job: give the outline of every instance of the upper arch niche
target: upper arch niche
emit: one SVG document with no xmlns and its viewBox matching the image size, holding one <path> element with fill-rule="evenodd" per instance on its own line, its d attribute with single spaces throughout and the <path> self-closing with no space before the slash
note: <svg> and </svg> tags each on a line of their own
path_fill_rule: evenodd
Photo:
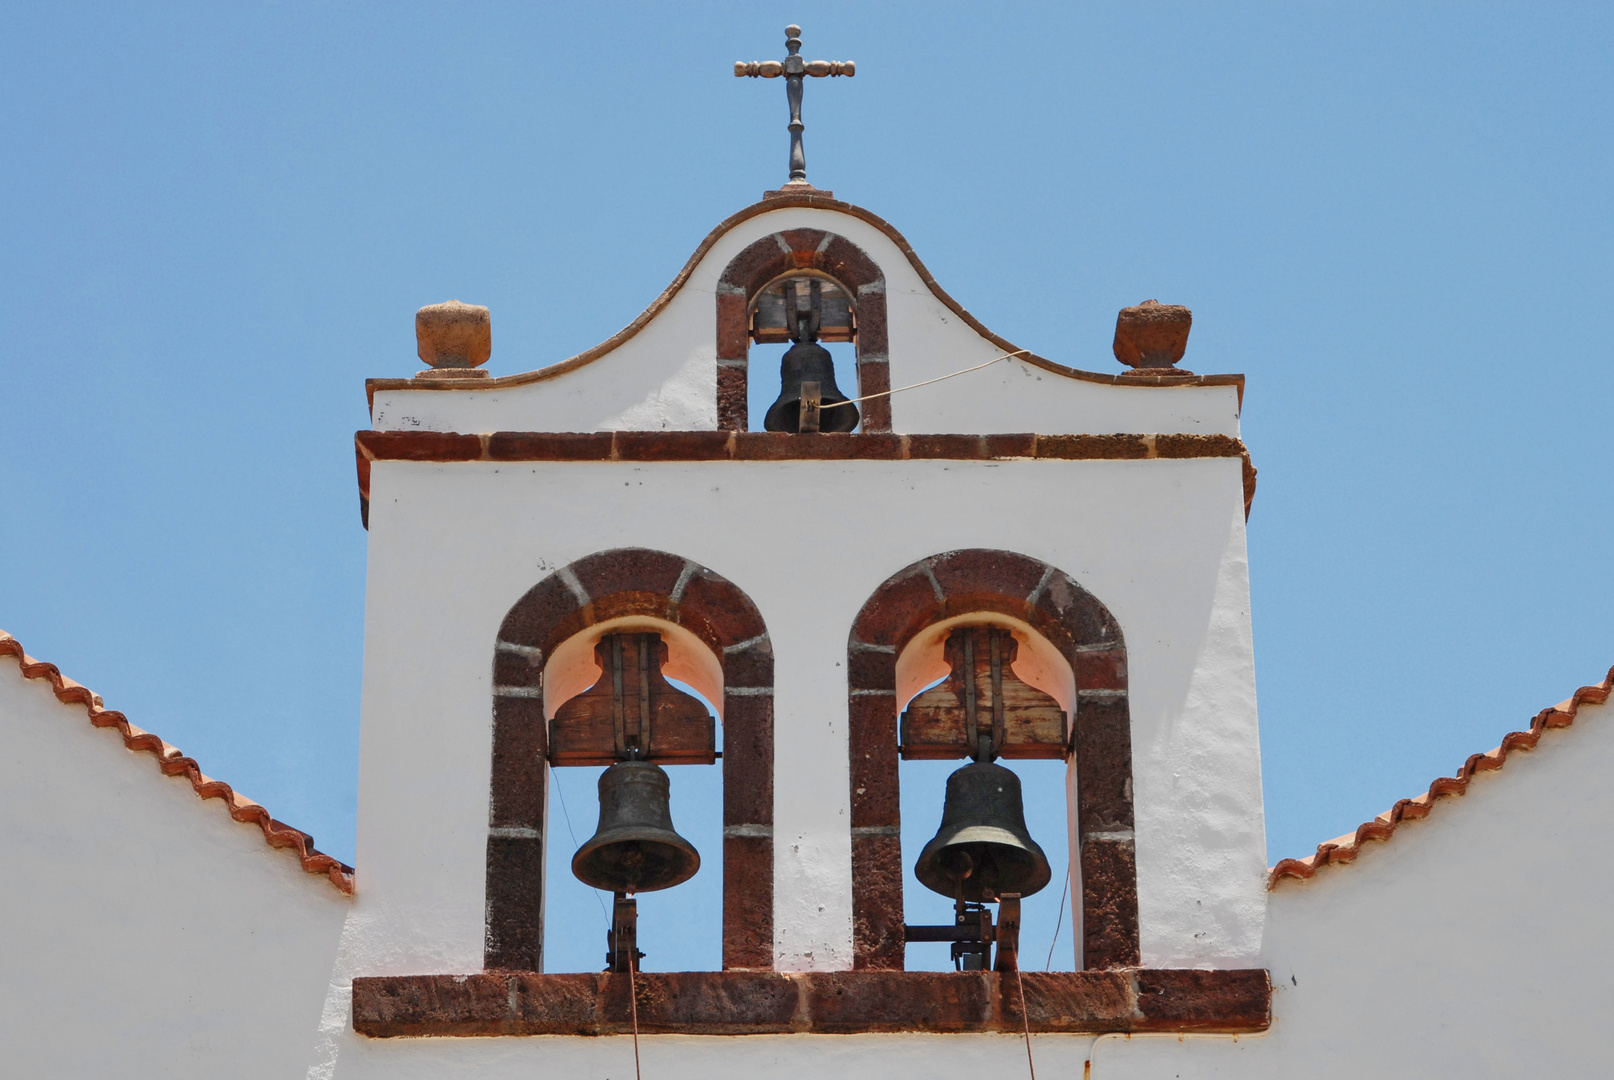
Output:
<svg viewBox="0 0 1614 1080">
<path fill-rule="evenodd" d="M 747 431 L 748 353 L 752 337 L 753 313 L 763 292 L 792 276 L 816 273 L 835 283 L 850 298 L 855 314 L 856 334 L 849 334 L 856 347 L 859 397 L 890 391 L 885 279 L 878 265 L 860 247 L 840 235 L 817 229 L 788 229 L 755 240 L 735 256 L 725 268 L 716 287 L 717 419 L 718 429 Z M 891 431 L 890 398 L 882 396 L 862 403 L 862 427 L 865 432 Z"/>
</svg>

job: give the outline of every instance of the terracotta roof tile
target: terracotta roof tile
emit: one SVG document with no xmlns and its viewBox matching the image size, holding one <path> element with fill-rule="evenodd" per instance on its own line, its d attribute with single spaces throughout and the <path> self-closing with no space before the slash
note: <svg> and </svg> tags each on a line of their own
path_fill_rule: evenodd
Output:
<svg viewBox="0 0 1614 1080">
<path fill-rule="evenodd" d="M 1400 800 L 1390 809 L 1358 827 L 1355 831 L 1319 845 L 1316 854 L 1302 859 L 1288 858 L 1280 861 L 1269 871 L 1268 888 L 1274 888 L 1284 878 L 1311 879 L 1322 866 L 1353 861 L 1364 843 L 1373 840 L 1388 840 L 1402 822 L 1422 819 L 1429 814 L 1438 798 L 1464 794 L 1475 773 L 1501 769 L 1511 752 L 1534 750 L 1544 730 L 1571 726 L 1582 704 L 1600 705 L 1607 702 L 1614 685 L 1614 667 L 1600 684 L 1580 687 L 1570 699 L 1536 714 L 1527 730 L 1509 732 L 1495 750 L 1470 756 L 1455 776 L 1436 779 L 1426 792 L 1414 798 Z"/>
<path fill-rule="evenodd" d="M 325 876 L 340 891 L 351 896 L 354 886 L 353 868 L 315 849 L 311 836 L 273 818 L 264 807 L 233 790 L 229 784 L 204 775 L 195 761 L 155 735 L 130 724 L 122 712 L 104 709 L 101 697 L 80 684 L 63 676 L 55 665 L 27 656 L 17 638 L 0 630 L 0 654 L 17 657 L 23 678 L 48 679 L 59 702 L 84 705 L 90 722 L 98 727 L 117 727 L 128 750 L 152 752 L 163 774 L 171 776 L 184 775 L 201 799 L 221 798 L 234 821 L 258 825 L 269 847 L 293 849 L 306 872 Z"/>
</svg>

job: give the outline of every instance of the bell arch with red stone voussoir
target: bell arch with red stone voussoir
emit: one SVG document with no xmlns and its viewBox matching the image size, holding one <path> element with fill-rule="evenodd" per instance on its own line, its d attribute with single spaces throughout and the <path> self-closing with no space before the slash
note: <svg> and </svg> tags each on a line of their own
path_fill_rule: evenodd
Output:
<svg viewBox="0 0 1614 1080">
<path fill-rule="evenodd" d="M 717 413 L 719 430 L 747 431 L 748 363 L 751 306 L 761 289 L 789 272 L 805 270 L 820 272 L 838 282 L 853 300 L 856 323 L 855 342 L 859 385 L 854 398 L 890 391 L 885 279 L 878 265 L 858 246 L 839 234 L 816 229 L 788 229 L 764 237 L 748 245 L 727 264 L 716 287 Z M 860 404 L 863 433 L 891 432 L 890 397 L 881 396 Z"/>
<path fill-rule="evenodd" d="M 1081 966 L 1090 969 L 1136 967 L 1140 957 L 1126 651 L 1119 625 L 1102 603 L 1064 571 L 1028 556 L 1005 550 L 967 549 L 933 555 L 898 571 L 877 588 L 857 615 L 848 642 L 850 776 L 855 969 L 900 970 L 904 965 L 903 869 L 900 836 L 896 662 L 905 645 L 931 624 L 965 614 L 1001 614 L 1028 623 L 1061 653 L 1075 677 L 1076 707 L 1072 725 L 1078 808 L 1072 825 L 1078 842 L 1082 919 Z"/>
<path fill-rule="evenodd" d="M 588 555 L 539 581 L 511 607 L 500 628 L 494 654 L 493 743 L 490 826 L 487 844 L 485 968 L 525 971 L 541 971 L 547 738 L 542 691 L 544 664 L 558 645 L 595 624 L 629 615 L 664 620 L 691 632 L 719 661 L 723 678 L 723 968 L 771 968 L 773 957 L 773 653 L 765 624 L 749 596 L 724 577 L 682 556 L 641 548 L 620 548 Z"/>
</svg>

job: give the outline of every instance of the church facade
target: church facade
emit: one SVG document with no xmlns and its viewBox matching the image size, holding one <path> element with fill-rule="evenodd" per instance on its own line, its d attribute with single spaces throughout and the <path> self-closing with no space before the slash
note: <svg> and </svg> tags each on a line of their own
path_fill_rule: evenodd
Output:
<svg viewBox="0 0 1614 1080">
<path fill-rule="evenodd" d="M 1600 1030 L 1604 901 L 1614 880 L 1593 845 L 1614 804 L 1604 779 L 1614 762 L 1606 679 L 1540 714 L 1499 748 L 1308 859 L 1267 867 L 1245 533 L 1256 477 L 1239 432 L 1243 377 L 1184 371 L 1187 310 L 1149 303 L 1121 312 L 1114 374 L 1071 370 L 1000 339 L 942 290 L 895 227 L 800 181 L 721 222 L 642 317 L 598 348 L 533 373 L 487 376 L 488 312 L 459 303 L 423 309 L 417 323 L 427 372 L 369 382 L 373 427 L 356 434 L 359 491 L 369 537 L 356 870 L 343 865 L 5 636 L 0 684 L 9 955 L 3 971 L 5 1052 L 24 1075 L 448 1077 L 661 1075 L 1019 1075 L 1030 1063 L 1048 1076 L 1326 1076 L 1596 1072 L 1611 1042 Z M 594 930 L 545 921 L 551 770 L 585 762 L 721 771 L 722 967 L 704 972 L 639 971 L 629 935 L 606 972 L 546 971 L 545 939 Z M 1046 885 L 1022 828 L 981 811 L 935 853 L 903 849 L 898 794 L 902 760 L 955 759 L 971 777 L 1027 757 L 1065 762 L 1064 819 L 1028 823 L 1069 852 L 1071 944 L 1050 972 L 1016 959 L 1019 891 Z M 747 430 L 756 345 L 788 340 L 805 367 L 785 379 L 767 431 Z M 903 869 L 920 859 L 956 893 L 956 928 L 906 925 Z M 809 367 L 820 338 L 855 350 L 855 388 Z M 959 971 L 906 970 L 909 942 L 953 940 Z M 615 854 L 656 857 L 643 832 Z M 647 885 L 617 863 L 624 901 Z M 713 705 L 722 745 L 704 714 L 679 685 Z"/>
</svg>

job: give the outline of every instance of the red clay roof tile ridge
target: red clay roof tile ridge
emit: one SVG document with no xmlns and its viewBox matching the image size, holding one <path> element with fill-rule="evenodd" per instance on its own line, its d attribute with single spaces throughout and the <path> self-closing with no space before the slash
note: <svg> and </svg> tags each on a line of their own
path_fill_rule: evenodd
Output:
<svg viewBox="0 0 1614 1080">
<path fill-rule="evenodd" d="M 1614 666 L 1600 684 L 1580 687 L 1568 700 L 1535 714 L 1528 729 L 1507 733 L 1499 746 L 1489 752 L 1470 756 L 1454 777 L 1442 777 L 1433 781 L 1427 792 L 1414 798 L 1400 800 L 1390 809 L 1358 827 L 1354 832 L 1319 845 L 1315 854 L 1304 858 L 1288 858 L 1281 860 L 1269 870 L 1268 889 L 1273 889 L 1284 877 L 1309 880 L 1324 866 L 1354 861 L 1364 843 L 1373 840 L 1388 840 L 1402 822 L 1418 820 L 1428 816 L 1437 798 L 1465 793 L 1470 781 L 1477 772 L 1500 770 L 1511 752 L 1534 750 L 1545 730 L 1571 726 L 1582 704 L 1606 704 L 1614 687 Z"/>
<path fill-rule="evenodd" d="M 200 799 L 221 798 L 234 821 L 258 825 L 269 847 L 293 849 L 304 871 L 324 876 L 343 894 L 353 895 L 354 869 L 313 847 L 312 836 L 273 818 L 263 806 L 233 790 L 229 784 L 203 775 L 196 761 L 153 734 L 130 724 L 123 713 L 104 708 L 101 698 L 86 687 L 62 675 L 56 665 L 29 657 L 14 636 L 0 629 L 0 654 L 16 657 L 23 678 L 49 680 L 56 698 L 64 704 L 83 704 L 91 723 L 98 727 L 117 727 L 128 750 L 152 752 L 163 775 L 185 775 Z"/>
</svg>

